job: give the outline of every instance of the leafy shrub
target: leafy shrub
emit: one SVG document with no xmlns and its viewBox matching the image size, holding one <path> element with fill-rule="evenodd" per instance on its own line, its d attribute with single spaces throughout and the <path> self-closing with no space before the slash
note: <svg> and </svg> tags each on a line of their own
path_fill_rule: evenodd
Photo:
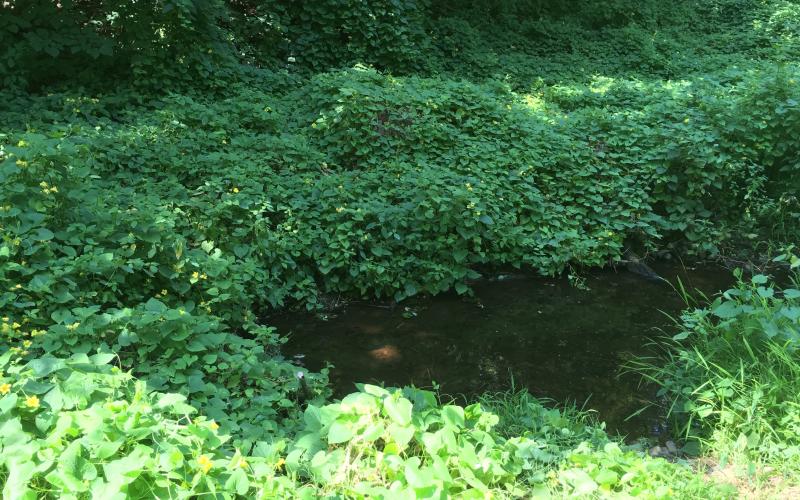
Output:
<svg viewBox="0 0 800 500">
<path fill-rule="evenodd" d="M 109 363 L 114 354 L 74 355 L 69 358 L 42 357 L 24 363 L 14 351 L 0 356 L 0 471 L 5 498 L 102 496 L 111 498 L 215 495 L 225 498 L 244 496 L 311 498 L 333 494 L 398 498 L 458 494 L 467 497 L 482 497 L 487 494 L 519 497 L 535 492 L 627 492 L 662 497 L 691 492 L 716 497 L 722 492 L 681 466 L 623 451 L 609 443 L 599 456 L 586 442 L 577 447 L 560 471 L 561 460 L 546 452 L 547 443 L 525 437 L 506 439 L 492 431 L 499 417 L 476 406 L 440 405 L 431 393 L 414 389 L 389 390 L 367 385 L 337 403 L 306 409 L 303 429 L 295 441 L 256 442 L 250 454 L 243 454 L 226 444 L 229 437 L 219 434 L 217 422 L 195 412 L 182 395 L 155 392 Z M 667 496 L 652 479 L 654 472 L 672 484 Z M 545 466 L 550 474 L 524 472 Z M 594 479 L 581 478 L 584 468 Z M 528 399 L 530 409 L 538 404 Z"/>
<path fill-rule="evenodd" d="M 394 390 L 365 385 L 339 402 L 321 407 L 309 406 L 305 414 L 305 428 L 294 443 L 286 459 L 286 467 L 319 485 L 322 493 L 359 497 L 410 498 L 452 496 L 481 498 L 487 496 L 516 497 L 557 495 L 618 494 L 642 495 L 655 498 L 667 498 L 677 495 L 705 495 L 722 499 L 726 493 L 683 466 L 643 456 L 635 452 L 624 452 L 598 428 L 587 428 L 579 433 L 591 438 L 603 451 L 573 433 L 571 445 L 562 439 L 582 425 L 571 415 L 548 409 L 524 392 L 505 397 L 527 401 L 525 412 L 546 416 L 563 434 L 559 445 L 555 445 L 547 425 L 531 428 L 531 434 L 506 438 L 498 434 L 494 427 L 507 416 L 491 413 L 478 404 L 462 407 L 450 404 L 438 404 L 432 393 L 415 389 Z"/>
<path fill-rule="evenodd" d="M 604 431 L 604 424 L 597 422 L 590 413 L 580 411 L 575 405 L 568 405 L 561 408 L 554 406 L 547 406 L 548 401 L 534 397 L 525 390 L 512 390 L 496 393 L 485 393 L 479 397 L 478 402 L 488 411 L 499 415 L 499 420 L 495 429 L 501 435 L 507 438 L 518 436 L 530 438 L 545 443 L 552 447 L 548 452 L 558 458 L 563 450 L 571 450 L 586 441 L 597 447 L 601 447 L 608 442 L 608 437 Z"/>
<path fill-rule="evenodd" d="M 176 214 L 158 207 L 157 202 L 128 191 L 118 191 L 119 198 L 102 195 L 86 167 L 74 166 L 84 149 L 66 137 L 51 137 L 30 133 L 9 148 L 0 175 L 6 189 L 0 195 L 4 231 L 0 257 L 5 262 L 0 273 L 0 304 L 5 314 L 2 328 L 8 336 L 0 339 L 0 346 L 16 348 L 24 342 L 26 352 L 37 354 L 87 353 L 106 348 L 122 355 L 121 366 L 146 379 L 151 388 L 182 392 L 225 426 L 250 442 L 265 435 L 287 432 L 301 387 L 295 376 L 296 368 L 267 350 L 280 344 L 272 329 L 255 325 L 244 286 L 248 273 L 207 241 L 194 248 L 176 230 Z M 324 397 L 325 376 L 308 378 L 316 393 Z M 232 321 L 241 331 L 237 335 L 224 321 Z M 283 427 L 265 416 L 287 420 Z"/>
<path fill-rule="evenodd" d="M 115 498 L 182 497 L 213 494 L 228 498 L 239 496 L 282 496 L 303 493 L 290 479 L 280 473 L 282 442 L 258 444 L 251 455 L 246 457 L 226 445 L 228 437 L 218 433 L 215 421 L 201 415 L 179 394 L 153 392 L 141 382 L 108 363 L 116 357 L 112 354 L 74 355 L 68 358 L 41 357 L 24 364 L 13 352 L 7 352 L 0 357 L 0 477 L 4 498 Z"/>
<path fill-rule="evenodd" d="M 145 302 L 162 290 L 187 296 L 237 326 L 246 321 L 245 312 L 266 303 L 274 307 L 297 301 L 313 304 L 325 293 L 402 298 L 419 292 L 436 293 L 455 287 L 463 293 L 477 265 L 523 265 L 551 275 L 571 266 L 598 266 L 619 257 L 624 247 L 669 248 L 711 255 L 743 243 L 740 234 L 791 242 L 798 212 L 792 190 L 795 131 L 796 70 L 788 67 L 768 72 L 675 84 L 646 84 L 600 78 L 586 86 L 553 86 L 540 96 L 519 94 L 498 83 L 478 85 L 432 78 L 393 78 L 365 69 L 322 74 L 284 96 L 235 85 L 229 98 L 177 95 L 143 107 L 118 110 L 118 121 L 103 115 L 104 105 L 56 95 L 14 105 L 31 107 L 52 120 L 74 119 L 70 128 L 45 124 L 27 112 L 9 116 L 9 121 L 35 123 L 42 131 L 16 133 L 6 139 L 5 151 L 22 160 L 37 153 L 90 167 L 71 170 L 70 176 L 102 175 L 102 179 L 76 183 L 83 199 L 105 199 L 106 206 L 87 219 L 84 208 L 62 211 L 78 221 L 101 217 L 104 227 L 128 226 L 123 249 L 131 272 L 113 275 L 119 290 L 123 281 L 142 291 L 133 302 Z M 25 173 L 28 189 L 60 181 L 52 171 L 50 181 Z M 153 231 L 169 232 L 153 251 Z M 194 273 L 220 279 L 195 281 Z M 770 115 L 769 121 L 754 121 L 754 115 Z M 764 139 L 752 140 L 763 127 Z M 64 196 L 48 193 L 54 201 Z"/>
</svg>

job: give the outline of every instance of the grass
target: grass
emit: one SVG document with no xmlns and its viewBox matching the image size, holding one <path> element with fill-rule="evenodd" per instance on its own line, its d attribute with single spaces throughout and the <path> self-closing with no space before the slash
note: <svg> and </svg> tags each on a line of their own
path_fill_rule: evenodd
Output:
<svg viewBox="0 0 800 500">
<path fill-rule="evenodd" d="M 745 283 L 739 273 L 739 284 L 705 307 L 689 309 L 681 316 L 679 333 L 660 342 L 663 352 L 657 356 L 640 358 L 629 363 L 627 369 L 640 373 L 643 379 L 660 387 L 659 394 L 666 399 L 665 413 L 675 422 L 679 437 L 687 443 L 698 445 L 703 456 L 727 475 L 734 471 L 752 481 L 752 488 L 770 484 L 793 487 L 800 478 L 800 357 L 798 350 L 799 293 L 794 287 L 781 290 L 767 283 L 766 277 L 758 275 Z"/>
</svg>

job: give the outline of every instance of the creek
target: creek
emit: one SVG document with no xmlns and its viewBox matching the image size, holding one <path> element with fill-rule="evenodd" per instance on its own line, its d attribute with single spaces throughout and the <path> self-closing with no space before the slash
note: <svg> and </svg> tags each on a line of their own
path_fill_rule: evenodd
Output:
<svg viewBox="0 0 800 500">
<path fill-rule="evenodd" d="M 329 374 L 337 397 L 353 391 L 355 381 L 391 386 L 414 385 L 429 389 L 435 381 L 440 392 L 465 402 L 480 392 L 508 389 L 512 383 L 518 388 L 527 388 L 532 394 L 562 403 L 571 401 L 597 412 L 597 418 L 606 422 L 609 430 L 634 437 L 658 434 L 661 417 L 654 407 L 632 418 L 627 418 L 656 399 L 654 387 L 640 385 L 638 376 L 620 373 L 620 365 L 632 356 L 651 353 L 650 340 L 676 331 L 668 315 L 676 318 L 686 306 L 679 292 L 667 283 L 652 282 L 626 271 L 598 270 L 585 274 L 585 290 L 572 285 L 566 277 L 548 278 L 518 274 L 499 275 L 473 283 L 474 297 L 460 297 L 453 293 L 407 301 L 393 307 L 354 302 L 334 313 L 277 316 L 269 321 L 290 338 L 284 348 L 284 354 L 314 371 L 331 362 L 334 366 Z M 685 288 L 710 295 L 728 288 L 734 281 L 729 271 L 715 267 L 688 268 L 673 262 L 657 262 L 651 267 L 675 286 L 679 278 Z"/>
</svg>

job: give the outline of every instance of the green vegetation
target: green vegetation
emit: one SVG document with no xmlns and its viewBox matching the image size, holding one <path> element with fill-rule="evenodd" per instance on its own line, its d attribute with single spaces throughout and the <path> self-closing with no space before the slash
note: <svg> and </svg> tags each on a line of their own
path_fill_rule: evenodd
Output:
<svg viewBox="0 0 800 500">
<path fill-rule="evenodd" d="M 695 256 L 760 258 L 800 237 L 800 5 L 792 0 L 637 1 L 295 1 L 151 0 L 127 2 L 11 0 L 0 5 L 0 467 L 4 497 L 300 496 L 391 497 L 574 495 L 711 498 L 731 494 L 684 465 L 650 458 L 617 442 L 579 411 L 549 409 L 523 391 L 491 396 L 463 409 L 422 390 L 366 387 L 338 402 L 330 402 L 326 373 L 304 373 L 280 355 L 281 337 L 261 319 L 277 308 L 320 308 L 329 295 L 400 300 L 418 294 L 469 293 L 468 282 L 487 268 L 514 266 L 552 275 L 620 260 L 625 249 Z M 707 308 L 689 312 L 664 365 L 639 366 L 671 402 L 687 437 L 700 439 L 707 452 L 762 461 L 797 478 L 798 383 L 796 289 L 777 291 L 758 277 Z"/>
<path fill-rule="evenodd" d="M 755 275 L 747 282 L 740 281 L 736 288 L 729 290 L 707 307 L 687 310 L 681 318 L 681 330 L 665 346 L 665 355 L 653 360 L 640 359 L 631 366 L 659 385 L 669 404 L 669 413 L 679 425 L 681 434 L 690 441 L 697 441 L 722 462 L 761 471 L 766 468 L 777 469 L 796 479 L 800 473 L 800 403 L 797 398 L 800 393 L 800 359 L 798 353 L 800 306 L 800 291 L 796 288 L 775 289 L 764 275 Z"/>
<path fill-rule="evenodd" d="M 689 469 L 622 449 L 598 427 L 577 422 L 573 415 L 546 408 L 525 393 L 509 394 L 506 398 L 518 399 L 513 420 L 524 419 L 526 430 L 522 436 L 507 438 L 493 429 L 510 425 L 477 404 L 464 407 L 439 404 L 433 393 L 414 389 L 390 390 L 367 385 L 337 403 L 320 406 L 309 405 L 304 413 L 302 428 L 293 441 L 258 442 L 246 456 L 229 448 L 215 421 L 195 416 L 196 410 L 179 394 L 152 392 L 116 367 L 108 365 L 114 355 L 74 355 L 68 359 L 42 357 L 22 367 L 10 360 L 11 352 L 0 358 L 6 379 L 13 382 L 0 402 L 0 434 L 3 444 L 4 498 L 21 498 L 38 496 L 145 497 L 178 497 L 214 493 L 224 497 L 239 496 L 315 498 L 325 496 L 407 498 L 455 496 L 482 498 L 486 495 L 505 497 L 557 494 L 625 493 L 663 499 L 676 495 L 723 499 L 729 492 L 709 484 Z"/>
</svg>

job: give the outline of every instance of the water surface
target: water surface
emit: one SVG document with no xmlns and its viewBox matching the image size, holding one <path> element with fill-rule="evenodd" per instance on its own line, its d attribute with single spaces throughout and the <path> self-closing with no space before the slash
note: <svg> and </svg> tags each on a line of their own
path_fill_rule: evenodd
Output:
<svg viewBox="0 0 800 500">
<path fill-rule="evenodd" d="M 547 278 L 519 275 L 504 275 L 474 283 L 475 298 L 466 298 L 451 294 L 403 303 L 392 308 L 375 304 L 354 303 L 326 318 L 318 315 L 295 315 L 272 318 L 270 322 L 291 338 L 284 348 L 287 357 L 293 357 L 312 370 L 323 368 L 328 361 L 334 365 L 330 379 L 338 396 L 354 391 L 354 382 L 429 387 L 436 382 L 443 394 L 470 396 L 489 390 L 501 390 L 510 387 L 512 377 L 517 387 L 525 387 L 535 395 L 562 401 L 575 401 L 597 411 L 600 419 L 607 422 L 611 430 L 634 436 L 647 435 L 654 417 L 651 412 L 625 422 L 626 418 L 655 397 L 652 387 L 640 388 L 636 376 L 619 374 L 619 365 L 632 355 L 646 352 L 646 342 L 673 328 L 665 313 L 675 316 L 686 306 L 679 294 L 668 285 L 651 282 L 629 272 L 597 271 L 586 276 L 587 291 L 574 287 L 564 278 Z M 697 289 L 709 294 L 726 289 L 732 281 L 730 272 L 716 268 L 700 267 L 688 270 L 673 263 L 654 264 L 655 271 L 674 283 L 679 276 L 687 289 Z"/>
</svg>

